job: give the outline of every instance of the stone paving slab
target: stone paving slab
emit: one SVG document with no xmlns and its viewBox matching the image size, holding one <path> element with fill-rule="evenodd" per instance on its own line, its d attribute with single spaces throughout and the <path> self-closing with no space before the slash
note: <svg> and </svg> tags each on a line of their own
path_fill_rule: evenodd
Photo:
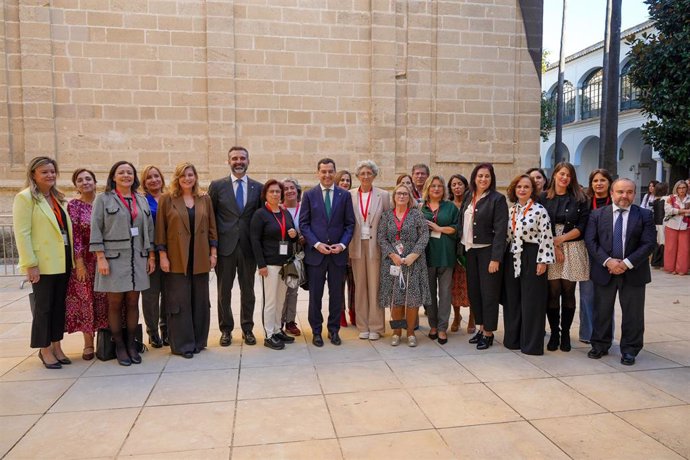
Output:
<svg viewBox="0 0 690 460">
<path fill-rule="evenodd" d="M 0 458 L 248 459 L 254 458 L 361 459 L 391 456 L 404 459 L 461 458 L 689 458 L 690 446 L 690 298 L 688 278 L 668 275 L 655 270 L 647 292 L 645 347 L 634 367 L 621 366 L 617 344 L 603 360 L 587 359 L 588 346 L 577 341 L 577 318 L 572 330 L 574 349 L 569 353 L 546 351 L 544 356 L 528 356 L 502 348 L 500 329 L 493 347 L 483 353 L 468 343 L 464 320 L 460 332 L 449 334 L 449 342 L 443 346 L 426 338 L 427 320 L 422 315 L 418 348 L 390 347 L 390 333 L 377 341 L 359 340 L 355 327 L 342 328 L 343 346 L 313 347 L 307 321 L 307 292 L 299 292 L 298 323 L 305 333 L 283 351 L 273 351 L 262 346 L 259 293 L 255 318 L 258 346 L 245 346 L 236 330 L 231 347 L 220 347 L 214 306 L 208 348 L 190 360 L 170 355 L 168 348 L 148 350 L 141 365 L 122 367 L 115 362 L 81 361 L 82 337 L 78 334 L 66 336 L 62 347 L 74 362 L 60 370 L 45 370 L 29 344 L 30 319 L 27 289 L 19 289 L 19 278 L 0 278 Z M 211 299 L 216 302 L 215 280 L 211 281 Z M 232 298 L 240 299 L 237 287 Z"/>
</svg>

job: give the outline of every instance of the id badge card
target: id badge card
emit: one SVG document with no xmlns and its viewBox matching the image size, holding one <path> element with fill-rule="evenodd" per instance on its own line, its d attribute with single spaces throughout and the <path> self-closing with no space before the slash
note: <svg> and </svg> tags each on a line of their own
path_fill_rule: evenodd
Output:
<svg viewBox="0 0 690 460">
<path fill-rule="evenodd" d="M 363 240 L 367 240 L 371 238 L 370 229 L 369 225 L 366 223 L 364 223 L 361 228 L 361 239 Z"/>
<path fill-rule="evenodd" d="M 390 275 L 395 277 L 399 277 L 401 273 L 401 268 L 400 266 L 392 265 L 390 267 Z"/>
<path fill-rule="evenodd" d="M 430 236 L 431 238 L 435 238 L 437 239 L 441 238 L 441 232 L 437 231 L 432 231 L 430 232 Z"/>
<path fill-rule="evenodd" d="M 288 255 L 288 242 L 286 241 L 280 241 L 279 246 L 279 255 Z"/>
<path fill-rule="evenodd" d="M 130 233 L 132 237 L 135 237 L 139 235 L 139 231 L 138 227 L 134 227 L 130 228 Z"/>
<path fill-rule="evenodd" d="M 397 243 L 395 246 L 396 251 L 401 255 L 403 254 L 403 252 L 404 248 L 402 243 Z"/>
<path fill-rule="evenodd" d="M 62 235 L 64 245 L 67 246 L 69 245 L 69 239 L 67 234 L 63 232 Z"/>
</svg>

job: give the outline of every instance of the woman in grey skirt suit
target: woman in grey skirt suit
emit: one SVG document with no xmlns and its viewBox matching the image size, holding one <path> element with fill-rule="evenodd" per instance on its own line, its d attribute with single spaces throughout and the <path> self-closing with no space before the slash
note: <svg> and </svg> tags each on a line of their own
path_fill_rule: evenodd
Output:
<svg viewBox="0 0 690 460">
<path fill-rule="evenodd" d="M 146 199 L 136 193 L 139 183 L 135 167 L 127 161 L 119 161 L 113 165 L 108 176 L 105 193 L 98 195 L 94 203 L 91 219 L 90 251 L 95 253 L 97 258 L 97 270 L 94 291 L 107 293 L 109 327 L 115 344 L 118 363 L 124 366 L 141 363 L 141 358 L 135 347 L 135 334 L 138 323 L 138 309 L 139 293 L 149 288 L 149 275 L 155 268 L 155 259 L 153 249 L 154 228 L 150 209 Z M 127 342 L 125 345 L 122 329 L 123 307 L 125 311 L 127 334 Z"/>
<path fill-rule="evenodd" d="M 392 190 L 394 208 L 383 212 L 377 231 L 377 240 L 381 250 L 380 281 L 378 295 L 380 308 L 391 307 L 391 326 L 393 330 L 391 345 L 396 346 L 400 343 L 402 329 L 406 327 L 408 346 L 415 347 L 418 343 L 413 331 L 418 318 L 418 307 L 430 304 L 431 299 L 428 278 L 428 273 L 425 255 L 425 249 L 429 239 L 428 225 L 420 210 L 416 206 L 411 191 L 407 186 L 400 184 Z"/>
</svg>

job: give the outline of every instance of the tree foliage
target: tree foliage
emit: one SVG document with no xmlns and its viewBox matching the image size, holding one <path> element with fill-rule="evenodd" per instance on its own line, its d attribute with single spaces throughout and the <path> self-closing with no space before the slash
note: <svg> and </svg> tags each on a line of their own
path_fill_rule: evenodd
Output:
<svg viewBox="0 0 690 460">
<path fill-rule="evenodd" d="M 642 134 L 645 141 L 658 151 L 664 160 L 672 165 L 688 168 L 690 164 L 690 0 L 646 0 L 651 18 L 655 21 L 656 33 L 644 33 L 639 37 L 630 36 L 627 42 L 632 45 L 629 55 L 631 60 L 630 75 L 632 83 L 641 90 L 639 98 L 642 112 L 649 118 L 642 128 Z"/>
<path fill-rule="evenodd" d="M 541 113 L 540 136 L 544 142 L 548 141 L 550 131 L 554 130 L 555 113 L 556 105 L 554 101 L 549 98 L 545 91 L 541 93 Z M 542 50 L 541 71 L 542 75 L 546 72 L 549 65 L 548 58 L 551 53 L 547 50 Z"/>
</svg>

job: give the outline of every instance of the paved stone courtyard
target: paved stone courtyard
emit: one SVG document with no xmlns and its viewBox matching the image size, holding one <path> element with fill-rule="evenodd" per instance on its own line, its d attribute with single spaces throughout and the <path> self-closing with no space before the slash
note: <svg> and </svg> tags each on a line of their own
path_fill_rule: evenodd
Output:
<svg viewBox="0 0 690 460">
<path fill-rule="evenodd" d="M 390 347 L 390 335 L 376 342 L 358 340 L 354 326 L 341 330 L 344 344 L 338 348 L 327 342 L 321 350 L 312 346 L 310 332 L 280 352 L 261 347 L 261 320 L 257 309 L 255 332 L 260 345 L 250 347 L 242 344 L 237 329 L 230 348 L 220 348 L 214 307 L 209 348 L 190 360 L 170 355 L 168 348 L 148 350 L 141 365 L 122 367 L 115 362 L 81 361 L 82 336 L 67 336 L 63 347 L 74 363 L 59 370 L 45 370 L 29 345 L 30 315 L 26 289 L 18 290 L 19 278 L 0 278 L 0 455 L 9 458 L 117 458 L 203 459 L 292 458 L 322 459 L 407 458 L 590 458 L 653 459 L 690 457 L 690 289 L 687 277 L 674 277 L 655 270 L 647 292 L 645 347 L 633 368 L 620 365 L 617 347 L 600 362 L 586 358 L 587 347 L 575 340 L 572 353 L 548 352 L 542 357 L 527 356 L 504 349 L 499 340 L 489 351 L 479 352 L 468 343 L 466 332 L 452 334 L 444 347 L 426 338 L 424 316 L 418 348 Z M 300 327 L 307 325 L 307 294 L 301 290 L 298 310 Z M 212 303 L 216 291 L 212 281 Z"/>
</svg>

